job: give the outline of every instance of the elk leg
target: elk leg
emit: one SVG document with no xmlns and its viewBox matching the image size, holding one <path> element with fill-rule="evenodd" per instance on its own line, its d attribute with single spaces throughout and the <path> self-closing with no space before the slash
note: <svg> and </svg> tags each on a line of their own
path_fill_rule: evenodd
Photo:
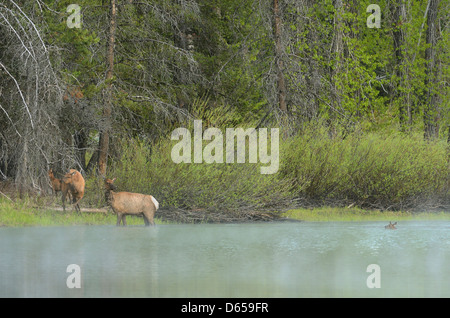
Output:
<svg viewBox="0 0 450 318">
<path fill-rule="evenodd" d="M 149 226 L 150 224 L 148 219 L 145 213 L 144 212 L 143 217 L 145 225 L 145 226 Z"/>
<path fill-rule="evenodd" d="M 65 204 L 66 196 L 67 192 L 62 192 L 62 200 L 63 210 L 65 213 Z"/>
<path fill-rule="evenodd" d="M 143 214 L 146 227 L 147 226 L 151 225 L 155 225 L 154 222 L 152 213 L 148 211 L 144 211 Z"/>
<path fill-rule="evenodd" d="M 72 203 L 76 211 L 81 214 L 81 210 L 79 206 L 79 203 L 82 198 L 80 198 L 77 200 L 75 196 L 72 196 L 73 200 L 71 201 L 74 203 Z"/>
<path fill-rule="evenodd" d="M 120 226 L 120 223 L 122 219 L 122 214 L 121 213 L 117 213 L 117 222 L 116 226 Z"/>
<path fill-rule="evenodd" d="M 122 217 L 122 222 L 123 226 L 124 226 L 128 225 L 126 223 L 126 214 L 123 214 Z"/>
</svg>

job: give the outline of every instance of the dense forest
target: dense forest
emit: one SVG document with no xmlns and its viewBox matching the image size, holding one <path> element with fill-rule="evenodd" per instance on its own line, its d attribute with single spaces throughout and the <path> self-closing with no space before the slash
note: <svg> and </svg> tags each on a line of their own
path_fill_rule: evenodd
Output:
<svg viewBox="0 0 450 318">
<path fill-rule="evenodd" d="M 97 176 L 115 174 L 120 189 L 152 193 L 163 206 L 189 210 L 267 210 L 296 205 L 336 204 L 385 209 L 405 209 L 424 205 L 449 208 L 449 147 L 450 135 L 449 46 L 449 2 L 442 0 L 163 0 L 76 0 L 0 0 L 0 180 L 11 182 L 23 192 L 49 193 L 47 170 L 51 168 L 60 174 L 70 168 L 80 169 L 87 179 L 87 197 L 84 204 L 98 204 L 104 199 L 97 188 Z M 251 164 L 175 164 L 170 160 L 171 132 L 178 127 L 192 128 L 194 119 L 202 120 L 204 128 L 259 127 L 280 127 L 280 169 L 276 175 L 261 175 Z"/>
</svg>

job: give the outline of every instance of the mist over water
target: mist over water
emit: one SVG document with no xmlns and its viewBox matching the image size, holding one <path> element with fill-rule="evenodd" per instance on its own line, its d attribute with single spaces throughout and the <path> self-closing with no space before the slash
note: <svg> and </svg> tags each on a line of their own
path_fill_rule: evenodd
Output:
<svg viewBox="0 0 450 318">
<path fill-rule="evenodd" d="M 138 226 L 123 228 L 107 226 L 0 228 L 0 297 L 450 297 L 450 221 L 405 221 L 398 224 L 398 230 L 384 230 L 385 222 L 327 222 L 179 225 L 161 225 L 151 228 Z M 370 263 L 380 265 L 381 288 L 368 288 L 366 281 L 371 273 L 365 271 Z M 70 274 L 65 271 L 70 264 L 77 264 L 80 268 L 81 288 L 67 288 L 66 281 Z"/>
</svg>

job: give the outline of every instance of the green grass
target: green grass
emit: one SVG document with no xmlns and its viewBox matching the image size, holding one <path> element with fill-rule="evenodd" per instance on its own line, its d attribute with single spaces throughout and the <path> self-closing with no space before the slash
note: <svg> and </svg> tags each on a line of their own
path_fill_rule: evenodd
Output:
<svg viewBox="0 0 450 318">
<path fill-rule="evenodd" d="M 357 208 L 344 208 L 322 207 L 323 208 L 305 209 L 296 209 L 290 210 L 284 213 L 283 216 L 293 219 L 305 221 L 319 222 L 334 221 L 378 221 L 423 220 L 450 220 L 450 213 L 442 212 L 421 212 L 417 213 L 396 211 L 365 210 Z"/>
<path fill-rule="evenodd" d="M 66 212 L 54 210 L 50 208 L 31 208 L 27 202 L 0 201 L 0 226 L 14 227 L 31 226 L 63 226 L 86 225 L 115 225 L 117 220 L 116 215 L 111 212 L 106 213 L 96 212 L 84 212 L 80 215 L 78 214 L 69 207 Z M 127 225 L 145 225 L 142 217 L 127 216 Z M 155 223 L 161 223 L 159 220 L 155 219 Z"/>
<path fill-rule="evenodd" d="M 65 212 L 49 209 L 51 208 L 31 208 L 27 202 L 18 202 L 4 201 L 0 200 L 0 226 L 14 227 L 33 226 L 66 226 L 89 225 L 116 225 L 117 216 L 110 212 L 106 213 L 96 212 L 84 212 L 80 215 L 69 209 Z M 440 212 L 425 212 L 419 213 L 370 210 L 365 210 L 357 208 L 343 208 L 324 207 L 312 209 L 296 209 L 285 212 L 282 216 L 298 220 L 316 222 L 337 221 L 388 221 L 423 220 L 450 220 L 450 213 Z M 127 225 L 134 226 L 144 226 L 143 218 L 139 217 L 127 216 Z M 161 220 L 155 219 L 155 224 L 163 224 Z"/>
</svg>

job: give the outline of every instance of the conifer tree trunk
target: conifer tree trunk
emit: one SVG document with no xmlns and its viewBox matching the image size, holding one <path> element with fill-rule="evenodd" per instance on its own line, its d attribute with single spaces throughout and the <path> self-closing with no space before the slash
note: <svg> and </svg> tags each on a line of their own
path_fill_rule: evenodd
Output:
<svg viewBox="0 0 450 318">
<path fill-rule="evenodd" d="M 273 0 L 273 11 L 274 17 L 273 28 L 275 43 L 275 57 L 276 61 L 277 81 L 277 93 L 279 108 L 281 111 L 285 112 L 287 111 L 286 96 L 286 86 L 284 77 L 283 72 L 284 66 L 282 58 L 282 51 L 283 53 L 281 34 L 282 36 L 281 25 L 281 21 L 279 5 L 279 0 Z"/>
<path fill-rule="evenodd" d="M 439 0 L 430 0 L 427 18 L 427 23 L 426 42 L 428 46 L 425 51 L 426 68 L 425 69 L 426 74 L 425 81 L 425 87 L 426 91 L 424 105 L 424 134 L 425 138 L 433 138 L 438 136 L 439 128 L 439 120 L 438 97 L 433 89 L 436 83 L 436 55 L 437 33 L 437 13 L 439 4 Z"/>
<path fill-rule="evenodd" d="M 116 27 L 116 17 L 117 15 L 116 0 L 111 0 L 110 5 L 110 25 L 106 58 L 107 64 L 107 70 L 105 79 L 106 81 L 106 87 L 104 93 L 104 98 L 105 102 L 103 112 L 103 121 L 100 128 L 99 150 L 98 159 L 99 173 L 102 175 L 106 175 L 108 151 L 109 151 L 109 144 L 111 124 L 112 104 L 112 83 L 114 64 L 114 50 Z"/>
<path fill-rule="evenodd" d="M 403 86 L 403 83 L 405 75 L 402 70 L 402 66 L 404 62 L 403 50 L 403 46 L 405 41 L 405 34 L 404 30 L 403 25 L 406 21 L 406 11 L 405 4 L 403 0 L 397 0 L 397 2 L 393 4 L 392 11 L 393 9 L 393 22 L 394 26 L 393 37 L 393 42 L 395 58 L 395 74 L 397 79 L 397 83 L 394 92 L 394 99 L 397 99 L 399 103 L 399 122 L 402 130 L 404 130 L 406 123 L 411 124 L 411 111 L 410 107 L 404 99 L 398 88 Z M 406 122 L 406 116 L 409 120 Z"/>
<path fill-rule="evenodd" d="M 333 83 L 332 102 L 335 109 L 340 109 L 341 105 L 342 89 L 338 86 L 337 76 L 341 71 L 343 63 L 344 53 L 344 44 L 343 37 L 344 39 L 343 28 L 343 0 L 336 0 L 334 4 L 335 15 L 334 20 L 334 35 L 333 52 L 335 60 L 334 65 L 332 69 L 332 79 Z M 331 118 L 333 118 L 335 114 L 331 114 Z"/>
</svg>

